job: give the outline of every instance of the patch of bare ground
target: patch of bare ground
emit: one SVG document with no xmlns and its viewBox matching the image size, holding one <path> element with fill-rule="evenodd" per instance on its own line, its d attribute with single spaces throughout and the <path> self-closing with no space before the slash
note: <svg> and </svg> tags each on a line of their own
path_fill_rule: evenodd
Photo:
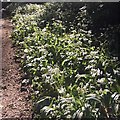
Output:
<svg viewBox="0 0 120 120">
<path fill-rule="evenodd" d="M 12 42 L 10 38 L 9 37 L 12 31 L 12 23 L 9 21 L 11 20 L 0 19 L 0 23 L 1 29 L 0 27 L 0 32 L 2 32 L 2 95 L 2 116 L 3 120 L 5 119 L 5 120 L 9 119 L 10 120 L 28 120 L 32 119 L 32 110 L 31 112 L 32 106 L 32 102 L 30 99 L 30 86 L 26 86 L 26 89 L 25 89 L 21 91 L 21 83 L 23 74 L 20 68 L 19 63 L 16 63 L 14 58 L 15 54 L 15 49 L 12 45 Z"/>
</svg>

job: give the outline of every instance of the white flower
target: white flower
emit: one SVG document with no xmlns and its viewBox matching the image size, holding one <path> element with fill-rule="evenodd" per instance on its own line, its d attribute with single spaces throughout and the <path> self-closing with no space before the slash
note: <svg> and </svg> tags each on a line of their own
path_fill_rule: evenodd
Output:
<svg viewBox="0 0 120 120">
<path fill-rule="evenodd" d="M 98 67 L 97 71 L 97 75 L 100 75 L 101 73 L 100 69 Z"/>
<path fill-rule="evenodd" d="M 60 94 L 65 92 L 65 88 L 61 87 L 59 90 L 59 92 Z"/>
<path fill-rule="evenodd" d="M 45 28 L 41 31 L 45 32 L 46 30 L 46 28 Z"/>
<path fill-rule="evenodd" d="M 97 73 L 96 74 L 96 69 L 91 69 L 91 73 L 92 77 L 95 77 Z"/>
<path fill-rule="evenodd" d="M 106 79 L 104 78 L 102 78 L 97 81 L 97 82 L 101 84 L 104 84 Z"/>
<path fill-rule="evenodd" d="M 59 68 L 55 68 L 54 71 L 55 74 L 59 74 L 60 70 L 59 72 Z"/>
<path fill-rule="evenodd" d="M 28 49 L 24 49 L 24 52 L 27 53 L 29 52 Z"/>
</svg>

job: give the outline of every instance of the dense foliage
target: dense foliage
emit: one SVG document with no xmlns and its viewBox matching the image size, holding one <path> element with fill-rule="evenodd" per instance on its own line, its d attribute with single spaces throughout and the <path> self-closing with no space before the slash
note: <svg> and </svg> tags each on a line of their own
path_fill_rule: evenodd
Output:
<svg viewBox="0 0 120 120">
<path fill-rule="evenodd" d="M 22 83 L 25 84 L 31 84 L 33 89 L 33 93 L 32 97 L 34 105 L 34 118 L 53 118 L 57 119 L 68 118 L 116 118 L 120 116 L 120 85 L 119 81 L 120 77 L 120 70 L 118 58 L 110 55 L 107 48 L 108 44 L 108 38 L 111 36 L 107 37 L 109 31 L 106 31 L 106 33 L 96 38 L 87 25 L 92 24 L 92 18 L 88 15 L 85 4 L 61 3 L 46 3 L 42 5 L 32 4 L 27 4 L 17 9 L 13 18 L 14 30 L 12 36 L 13 44 L 18 47 L 17 57 L 21 59 L 21 64 L 23 69 L 26 76 Z"/>
</svg>

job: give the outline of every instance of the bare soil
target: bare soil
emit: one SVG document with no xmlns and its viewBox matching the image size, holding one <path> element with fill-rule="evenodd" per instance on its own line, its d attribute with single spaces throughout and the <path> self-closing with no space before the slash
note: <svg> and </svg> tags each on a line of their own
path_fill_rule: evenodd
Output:
<svg viewBox="0 0 120 120">
<path fill-rule="evenodd" d="M 11 35 L 12 29 L 12 22 L 11 24 L 10 20 L 4 19 L 0 19 L 0 26 L 3 26 L 1 27 L 0 28 L 0 32 L 2 32 L 2 95 L 2 116 L 3 120 L 5 119 L 5 120 L 9 119 L 10 120 L 28 120 L 32 119 L 32 111 L 31 113 L 32 106 L 32 102 L 30 99 L 30 86 L 27 86 L 26 89 L 22 90 L 21 89 L 21 84 L 22 78 L 24 75 L 21 70 L 19 64 L 20 63 L 16 63 L 14 58 L 15 54 L 15 49 L 17 49 L 12 46 L 12 41 L 9 36 Z"/>
</svg>

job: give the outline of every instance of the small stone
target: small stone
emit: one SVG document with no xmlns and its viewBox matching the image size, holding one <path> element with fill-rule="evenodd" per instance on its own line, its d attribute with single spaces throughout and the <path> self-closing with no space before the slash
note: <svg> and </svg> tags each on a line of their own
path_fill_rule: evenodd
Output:
<svg viewBox="0 0 120 120">
<path fill-rule="evenodd" d="M 3 84 L 2 89 L 6 89 L 8 88 L 4 85 Z"/>
</svg>

